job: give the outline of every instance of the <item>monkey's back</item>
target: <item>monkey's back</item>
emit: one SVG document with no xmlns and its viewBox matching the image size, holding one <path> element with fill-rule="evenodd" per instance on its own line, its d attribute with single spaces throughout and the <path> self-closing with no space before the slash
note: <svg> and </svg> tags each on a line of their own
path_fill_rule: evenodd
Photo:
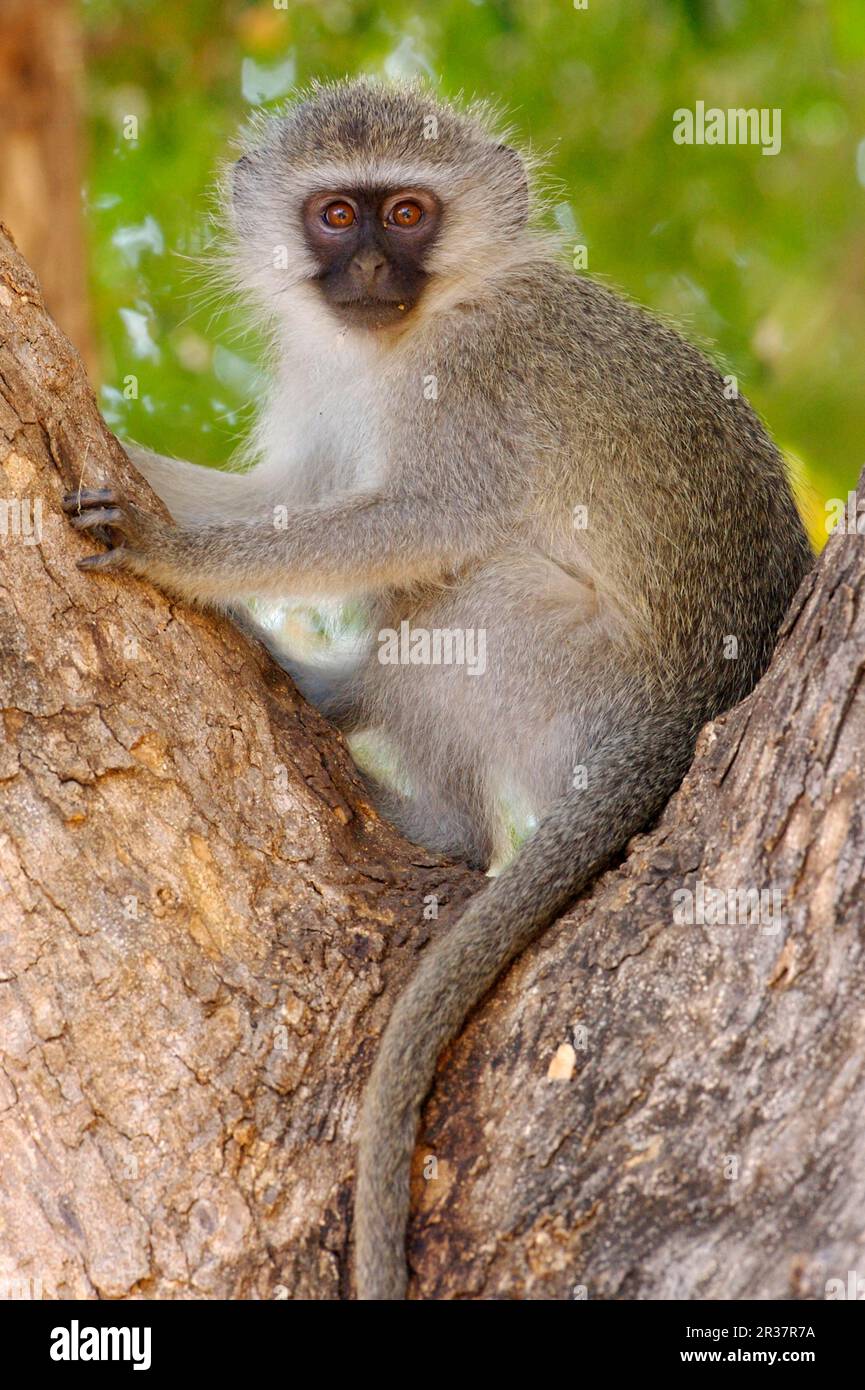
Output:
<svg viewBox="0 0 865 1390">
<path fill-rule="evenodd" d="M 536 444 L 528 470 L 527 515 L 541 515 L 589 572 L 602 601 L 618 612 L 665 684 L 697 691 L 701 715 L 727 707 L 749 691 L 769 661 L 779 626 L 812 557 L 783 458 L 745 398 L 731 393 L 716 365 L 669 326 L 602 285 L 553 264 L 532 267 L 502 283 L 494 325 L 504 413 L 527 414 L 529 436 Z"/>
</svg>

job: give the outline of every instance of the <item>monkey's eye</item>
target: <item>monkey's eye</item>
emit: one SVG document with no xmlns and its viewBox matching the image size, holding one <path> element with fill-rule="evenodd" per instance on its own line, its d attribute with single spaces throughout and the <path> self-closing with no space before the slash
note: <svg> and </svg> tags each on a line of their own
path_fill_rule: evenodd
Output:
<svg viewBox="0 0 865 1390">
<path fill-rule="evenodd" d="M 350 227 L 356 220 L 354 208 L 348 203 L 344 201 L 335 201 L 327 206 L 322 215 L 323 221 L 332 228 L 340 230 Z"/>
<path fill-rule="evenodd" d="M 417 225 L 423 218 L 424 212 L 419 204 L 410 200 L 404 200 L 397 203 L 388 215 L 387 222 L 401 228 L 411 228 Z"/>
</svg>

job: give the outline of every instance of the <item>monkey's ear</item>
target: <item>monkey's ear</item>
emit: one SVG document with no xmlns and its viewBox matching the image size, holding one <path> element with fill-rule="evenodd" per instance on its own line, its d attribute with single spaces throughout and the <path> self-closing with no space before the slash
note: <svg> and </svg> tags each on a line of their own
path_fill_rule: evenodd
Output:
<svg viewBox="0 0 865 1390">
<path fill-rule="evenodd" d="M 528 175 L 524 161 L 518 151 L 509 145 L 503 143 L 498 145 L 498 152 L 507 162 L 510 180 L 514 185 L 519 223 L 523 224 L 528 220 L 530 200 Z"/>
</svg>

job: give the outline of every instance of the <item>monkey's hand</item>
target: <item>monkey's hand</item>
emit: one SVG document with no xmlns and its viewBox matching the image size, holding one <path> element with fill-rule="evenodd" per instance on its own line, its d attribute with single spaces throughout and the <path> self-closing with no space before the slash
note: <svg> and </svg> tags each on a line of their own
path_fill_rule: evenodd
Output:
<svg viewBox="0 0 865 1390">
<path fill-rule="evenodd" d="M 76 529 L 89 531 L 112 547 L 105 552 L 85 557 L 78 561 L 78 569 L 100 571 L 124 571 L 145 577 L 154 577 L 159 568 L 159 561 L 168 548 L 170 537 L 176 528 L 135 505 L 122 501 L 112 488 L 80 489 L 63 496 L 63 509 Z"/>
</svg>

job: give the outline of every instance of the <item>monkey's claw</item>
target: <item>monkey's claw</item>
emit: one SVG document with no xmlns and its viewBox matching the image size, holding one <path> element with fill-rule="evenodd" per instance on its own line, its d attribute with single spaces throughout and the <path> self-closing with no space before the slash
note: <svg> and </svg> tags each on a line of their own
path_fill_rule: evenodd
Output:
<svg viewBox="0 0 865 1390">
<path fill-rule="evenodd" d="M 122 546 L 105 552 L 84 557 L 77 562 L 77 569 L 90 571 L 103 571 L 121 569 L 125 568 L 127 552 Z"/>
<path fill-rule="evenodd" d="M 113 488 L 84 489 L 80 488 L 64 495 L 62 505 L 64 512 L 69 513 L 81 512 L 84 508 L 113 506 L 119 501 Z"/>
<path fill-rule="evenodd" d="M 95 507 L 91 510 L 84 511 L 71 517 L 71 523 L 76 529 L 83 530 L 109 525 L 120 526 L 124 519 L 123 509 L 116 507 Z"/>
</svg>

